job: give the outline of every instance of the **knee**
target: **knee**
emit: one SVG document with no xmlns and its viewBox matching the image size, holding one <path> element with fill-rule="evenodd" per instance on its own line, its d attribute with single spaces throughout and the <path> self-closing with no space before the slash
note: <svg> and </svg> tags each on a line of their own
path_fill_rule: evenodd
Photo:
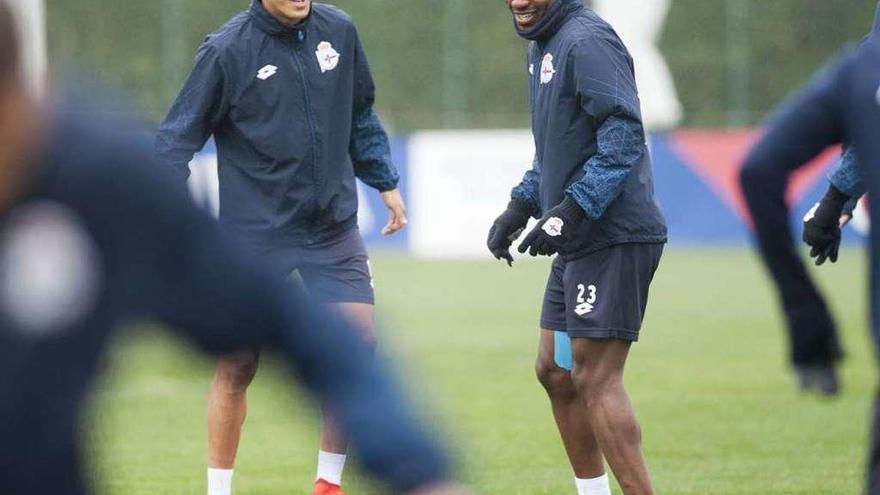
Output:
<svg viewBox="0 0 880 495">
<path fill-rule="evenodd" d="M 573 384 L 580 396 L 584 398 L 588 407 L 594 406 L 610 393 L 612 393 L 620 384 L 616 375 L 604 373 L 600 370 L 590 369 L 586 366 L 575 364 L 572 371 L 572 378 Z"/>
<path fill-rule="evenodd" d="M 232 392 L 244 392 L 253 380 L 256 374 L 258 360 L 256 354 L 249 353 L 240 355 L 223 357 L 219 362 L 215 380 L 221 386 L 225 389 Z"/>
<path fill-rule="evenodd" d="M 557 366 L 552 358 L 545 358 L 539 357 L 535 366 L 536 375 L 538 380 L 548 393 L 552 396 L 570 394 L 572 391 L 571 382 L 571 378 L 568 371 Z"/>
</svg>

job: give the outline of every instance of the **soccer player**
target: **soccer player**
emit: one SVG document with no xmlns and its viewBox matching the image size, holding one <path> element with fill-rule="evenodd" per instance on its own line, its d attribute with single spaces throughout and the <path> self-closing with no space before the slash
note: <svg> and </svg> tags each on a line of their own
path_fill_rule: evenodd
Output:
<svg viewBox="0 0 880 495">
<path fill-rule="evenodd" d="M 79 412 L 113 331 L 126 319 L 154 318 L 166 323 L 208 351 L 225 352 L 261 346 L 279 349 L 311 392 L 332 403 L 365 467 L 399 492 L 438 495 L 463 493 L 443 481 L 448 477 L 444 455 L 420 429 L 366 346 L 355 338 L 351 324 L 331 313 L 316 309 L 295 289 L 269 275 L 220 235 L 215 222 L 190 206 L 187 199 L 151 161 L 150 146 L 120 133 L 95 114 L 52 109 L 32 99 L 22 79 L 14 26 L 5 0 L 0 1 L 0 231 L 0 422 L 0 493 L 6 495 L 84 495 L 87 483 L 80 472 Z"/>
<path fill-rule="evenodd" d="M 858 47 L 840 57 L 811 81 L 806 88 L 785 104 L 771 120 L 765 135 L 748 156 L 741 172 L 741 183 L 756 224 L 765 260 L 773 268 L 774 259 L 767 253 L 790 248 L 790 240 L 770 234 L 769 226 L 787 230 L 787 208 L 784 197 L 786 184 L 791 172 L 807 163 L 830 145 L 846 143 L 854 147 L 860 174 L 868 196 L 880 197 L 880 170 L 876 167 L 880 159 L 880 83 L 880 4 L 873 34 Z M 870 243 L 870 302 L 873 340 L 880 348 L 880 230 L 872 229 Z M 880 394 L 876 399 L 872 443 L 868 469 L 868 494 L 880 495 Z M 871 200 L 869 209 L 872 225 L 880 225 L 880 204 Z"/>
<path fill-rule="evenodd" d="M 651 495 L 654 491 L 642 453 L 640 428 L 623 384 L 624 367 L 631 344 L 638 339 L 650 285 L 667 238 L 666 223 L 654 198 L 651 164 L 646 144 L 631 56 L 612 28 L 579 0 L 507 0 L 517 34 L 529 40 L 528 65 L 533 132 L 536 148 L 533 166 L 514 190 L 506 211 L 495 221 L 489 232 L 488 247 L 496 258 L 514 262 L 509 250 L 532 216 L 540 220 L 519 246 L 519 251 L 535 255 L 557 255 L 550 272 L 540 322 L 541 334 L 536 366 L 538 378 L 548 392 L 552 409 L 576 478 L 579 495 L 609 495 L 611 490 L 602 459 L 607 460 L 625 494 Z M 570 373 L 556 364 L 555 341 L 569 338 L 574 362 Z"/>
<path fill-rule="evenodd" d="M 217 144 L 220 182 L 220 222 L 249 245 L 254 255 L 268 260 L 283 279 L 296 270 L 316 303 L 336 307 L 358 322 L 362 339 L 372 345 L 374 296 L 371 269 L 357 225 L 356 177 L 379 191 L 391 215 L 382 233 L 389 236 L 407 224 L 402 196 L 397 188 L 399 175 L 392 163 L 387 136 L 373 109 L 374 85 L 367 59 L 351 17 L 333 6 L 302 0 L 252 0 L 252 5 L 209 36 L 198 51 L 194 67 L 158 132 L 157 151 L 175 172 L 182 185 L 189 176 L 188 162 L 212 134 Z M 208 495 L 229 495 L 234 462 L 246 410 L 246 391 L 257 369 L 257 351 L 221 357 L 208 399 L 209 460 Z M 339 495 L 347 443 L 325 405 L 315 495 Z"/>
</svg>

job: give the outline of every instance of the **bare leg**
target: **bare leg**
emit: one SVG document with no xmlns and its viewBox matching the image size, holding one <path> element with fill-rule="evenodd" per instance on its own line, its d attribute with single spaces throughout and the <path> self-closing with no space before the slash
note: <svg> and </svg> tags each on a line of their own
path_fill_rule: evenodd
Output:
<svg viewBox="0 0 880 495">
<path fill-rule="evenodd" d="M 569 372 L 557 366 L 554 359 L 555 339 L 554 331 L 543 329 L 540 336 L 538 357 L 536 363 L 537 377 L 548 393 L 555 419 L 565 448 L 576 477 L 585 479 L 598 477 L 604 475 L 604 468 L 602 455 L 592 430 L 584 403 L 580 401 Z"/>
<path fill-rule="evenodd" d="M 247 388 L 253 379 L 257 368 L 257 354 L 253 350 L 224 356 L 219 359 L 217 370 L 209 392 L 207 417 L 209 449 L 209 466 L 218 469 L 233 469 L 242 428 L 246 413 L 246 396 Z"/>
<path fill-rule="evenodd" d="M 585 402 L 594 433 L 604 456 L 615 475 L 625 495 L 653 495 L 654 493 L 647 466 L 641 451 L 641 431 L 632 405 L 624 388 L 623 372 L 631 342 L 614 339 L 572 339 L 573 365 L 572 379 L 581 399 Z"/>
<path fill-rule="evenodd" d="M 374 316 L 374 305 L 359 303 L 340 303 L 331 305 L 330 309 L 338 311 L 347 316 L 354 324 L 355 328 L 361 332 L 361 336 L 371 347 L 375 347 L 375 336 L 373 320 Z M 347 449 L 347 439 L 338 426 L 330 407 L 326 404 L 322 404 L 322 413 L 323 417 L 321 443 L 321 450 L 332 453 L 345 454 Z"/>
</svg>

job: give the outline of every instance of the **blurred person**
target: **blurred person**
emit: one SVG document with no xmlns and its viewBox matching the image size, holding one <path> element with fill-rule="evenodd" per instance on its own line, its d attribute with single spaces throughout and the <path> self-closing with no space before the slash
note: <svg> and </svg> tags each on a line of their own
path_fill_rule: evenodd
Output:
<svg viewBox="0 0 880 495">
<path fill-rule="evenodd" d="M 537 376 L 549 395 L 553 413 L 576 478 L 575 482 L 579 495 L 609 495 L 611 491 L 603 460 L 607 461 L 626 495 L 649 495 L 655 493 L 641 449 L 641 431 L 623 383 L 624 366 L 632 343 L 637 341 L 647 302 L 649 285 L 658 266 L 667 234 L 665 221 L 654 199 L 652 174 L 631 56 L 612 28 L 579 0 L 507 0 L 517 34 L 530 41 L 528 52 L 530 97 L 536 153 L 532 168 L 513 190 L 507 210 L 492 224 L 487 244 L 493 255 L 512 264 L 511 243 L 523 232 L 530 216 L 540 220 L 517 248 L 533 256 L 558 254 L 552 265 L 541 313 Z M 559 339 L 570 342 L 572 357 L 571 373 L 557 365 L 556 344 Z"/>
<path fill-rule="evenodd" d="M 0 395 L 0 493 L 7 495 L 82 495 L 89 491 L 81 470 L 80 410 L 114 331 L 126 320 L 148 318 L 162 321 L 209 352 L 227 352 L 257 347 L 279 349 L 312 394 L 334 404 L 339 418 L 364 466 L 399 493 L 456 494 L 462 491 L 447 484 L 448 472 L 444 453 L 422 431 L 366 345 L 356 338 L 351 324 L 329 312 L 318 310 L 296 289 L 276 279 L 224 239 L 214 221 L 194 208 L 168 177 L 152 163 L 150 146 L 120 132 L 116 123 L 101 122 L 102 116 L 47 105 L 34 99 L 23 81 L 13 25 L 5 0 L 0 0 Z"/>
<path fill-rule="evenodd" d="M 801 390 L 829 396 L 839 393 L 840 383 L 836 367 L 844 356 L 836 325 L 824 299 L 807 272 L 795 249 L 794 242 L 787 220 L 766 216 L 753 219 L 763 259 L 777 288 L 786 320 L 790 343 L 790 356 Z M 864 192 L 857 168 L 857 150 L 848 144 L 837 164 L 829 175 L 829 188 L 822 198 L 806 215 L 803 222 L 803 241 L 811 247 L 809 254 L 819 266 L 827 261 L 837 262 L 843 227 L 850 221 L 857 202 Z M 779 207 L 774 198 L 761 195 L 746 195 L 750 210 L 761 211 Z M 874 43 L 880 30 L 880 10 L 878 10 L 872 31 L 862 39 L 862 44 Z"/>
<path fill-rule="evenodd" d="M 877 138 L 880 127 L 880 19 L 879 4 L 873 34 L 859 46 L 839 57 L 820 73 L 799 93 L 783 105 L 771 119 L 764 136 L 748 155 L 741 172 L 741 184 L 756 225 L 762 254 L 771 271 L 778 269 L 776 253 L 791 249 L 791 240 L 777 232 L 787 229 L 788 208 L 785 202 L 785 189 L 791 173 L 817 156 L 829 146 L 845 143 L 856 151 L 854 155 L 867 195 L 877 197 L 880 192 L 880 142 Z M 870 243 L 870 299 L 872 335 L 875 346 L 880 348 L 880 231 L 871 228 Z M 875 397 L 873 431 L 868 466 L 868 494 L 880 495 L 880 393 Z M 880 225 L 880 205 L 872 200 L 868 205 L 872 225 Z M 834 224 L 839 221 L 839 210 L 834 212 Z M 831 256 L 831 252 L 821 250 L 820 254 Z"/>
<path fill-rule="evenodd" d="M 297 271 L 315 302 L 337 308 L 357 321 L 361 339 L 374 346 L 373 310 L 374 296 L 371 268 L 357 225 L 358 202 L 355 177 L 378 191 L 389 211 L 389 220 L 382 233 L 390 236 L 407 224 L 403 199 L 397 187 L 400 176 L 392 163 L 388 138 L 373 108 L 375 89 L 367 59 L 351 17 L 335 7 L 306 0 L 252 0 L 251 6 L 209 36 L 198 51 L 194 67 L 158 132 L 157 152 L 184 185 L 189 175 L 189 162 L 212 134 L 218 147 L 220 223 L 250 246 L 254 255 L 268 260 L 282 279 Z M 257 350 L 221 357 L 208 399 L 209 460 L 208 495 L 229 495 L 235 459 L 246 411 L 246 391 L 257 370 Z M 324 419 L 314 495 L 339 495 L 348 441 L 334 424 L 332 411 L 323 406 Z"/>
</svg>

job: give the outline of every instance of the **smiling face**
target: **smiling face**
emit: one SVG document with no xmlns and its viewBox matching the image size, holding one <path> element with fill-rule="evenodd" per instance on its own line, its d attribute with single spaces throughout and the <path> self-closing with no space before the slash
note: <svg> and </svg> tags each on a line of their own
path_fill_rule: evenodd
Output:
<svg viewBox="0 0 880 495">
<path fill-rule="evenodd" d="M 307 18 L 310 12 L 311 4 L 311 0 L 262 0 L 262 3 L 267 12 L 279 21 L 288 25 L 294 25 L 298 24 Z"/>
<path fill-rule="evenodd" d="M 527 30 L 535 26 L 546 14 L 548 10 L 555 0 L 506 0 L 508 6 L 513 14 L 515 23 L 519 30 Z"/>
</svg>

